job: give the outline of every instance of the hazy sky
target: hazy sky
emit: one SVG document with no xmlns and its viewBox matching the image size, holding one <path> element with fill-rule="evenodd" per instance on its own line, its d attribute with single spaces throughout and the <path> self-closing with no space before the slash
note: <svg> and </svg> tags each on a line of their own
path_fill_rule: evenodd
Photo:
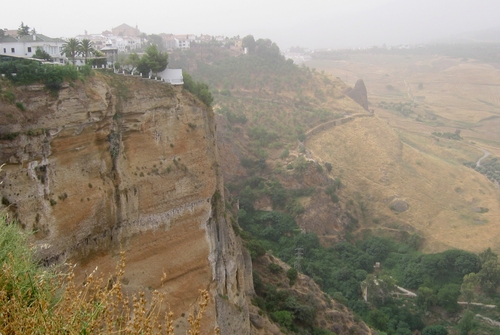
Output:
<svg viewBox="0 0 500 335">
<path fill-rule="evenodd" d="M 164 0 L 118 1 L 86 0 L 78 2 L 57 0 L 47 1 L 24 0 L 20 1 L 10 1 L 2 5 L 2 11 L 10 13 L 0 23 L 1 28 L 17 29 L 22 21 L 39 32 L 52 37 L 69 37 L 81 34 L 86 30 L 90 33 L 98 33 L 124 23 L 135 26 L 145 33 L 203 34 L 231 36 L 252 34 L 257 38 L 269 38 L 277 43 L 282 49 L 297 45 L 312 48 L 325 48 L 407 44 L 418 43 L 449 36 L 456 33 L 499 27 L 500 0 L 287 0 L 255 0 L 251 1 L 229 0 L 184 0 L 174 1 Z"/>
</svg>

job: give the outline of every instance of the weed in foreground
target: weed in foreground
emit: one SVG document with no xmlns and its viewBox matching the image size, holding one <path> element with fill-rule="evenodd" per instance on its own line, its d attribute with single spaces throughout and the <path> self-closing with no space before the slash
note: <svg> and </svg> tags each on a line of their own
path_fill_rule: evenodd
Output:
<svg viewBox="0 0 500 335">
<path fill-rule="evenodd" d="M 6 217 L 0 217 L 0 334 L 159 334 L 174 335 L 173 313 L 164 307 L 166 303 L 166 295 L 155 290 L 151 299 L 146 299 L 143 291 L 129 297 L 123 293 L 121 282 L 124 274 L 125 256 L 123 252 L 114 275 L 107 280 L 93 272 L 88 276 L 82 285 L 76 283 L 72 265 L 66 272 L 40 268 L 34 260 L 32 251 L 28 246 L 26 237 L 14 223 L 6 223 Z M 190 326 L 188 333 L 192 335 L 200 335 L 200 324 L 209 301 L 209 292 L 201 289 L 197 312 L 188 318 Z M 214 334 L 220 334 L 217 327 Z"/>
</svg>

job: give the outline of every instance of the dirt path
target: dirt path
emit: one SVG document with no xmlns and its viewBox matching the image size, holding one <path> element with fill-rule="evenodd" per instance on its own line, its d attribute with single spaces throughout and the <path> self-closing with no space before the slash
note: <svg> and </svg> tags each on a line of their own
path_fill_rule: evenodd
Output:
<svg viewBox="0 0 500 335">
<path fill-rule="evenodd" d="M 481 306 L 487 308 L 496 308 L 496 305 L 489 305 L 480 303 L 476 303 L 472 302 L 468 304 L 476 306 Z M 467 305 L 467 302 L 460 301 L 456 302 L 460 305 Z"/>
<path fill-rule="evenodd" d="M 373 114 L 364 114 L 358 113 L 356 114 L 352 114 L 341 118 L 328 121 L 317 126 L 305 132 L 306 137 L 309 137 L 329 128 L 341 125 L 360 117 L 372 117 L 375 115 Z"/>
<path fill-rule="evenodd" d="M 476 166 L 479 167 L 482 160 L 489 156 L 490 154 L 491 153 L 483 149 L 479 149 L 482 151 L 483 151 L 484 155 L 477 161 Z"/>
<path fill-rule="evenodd" d="M 475 316 L 486 321 L 492 325 L 499 327 L 500 327 L 500 322 L 494 320 L 490 318 L 483 316 L 479 314 L 475 314 L 477 315 Z"/>
<path fill-rule="evenodd" d="M 406 81 L 405 79 L 404 82 L 407 87 L 408 93 L 409 98 L 414 102 L 415 102 L 415 100 L 410 86 Z"/>
<path fill-rule="evenodd" d="M 406 296 L 415 297 L 417 297 L 417 294 L 399 286 L 395 286 L 401 291 L 404 292 Z"/>
</svg>

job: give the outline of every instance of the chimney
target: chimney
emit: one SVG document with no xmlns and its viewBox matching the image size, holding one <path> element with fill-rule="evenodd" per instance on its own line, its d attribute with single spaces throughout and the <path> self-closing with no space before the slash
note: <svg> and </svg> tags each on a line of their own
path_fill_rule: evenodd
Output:
<svg viewBox="0 0 500 335">
<path fill-rule="evenodd" d="M 36 35 L 35 34 L 31 35 L 33 36 L 33 41 L 36 41 Z"/>
</svg>

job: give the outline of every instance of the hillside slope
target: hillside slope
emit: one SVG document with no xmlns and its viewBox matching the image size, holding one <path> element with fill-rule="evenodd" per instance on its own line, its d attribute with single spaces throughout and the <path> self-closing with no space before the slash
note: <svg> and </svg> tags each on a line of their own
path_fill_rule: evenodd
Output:
<svg viewBox="0 0 500 335">
<path fill-rule="evenodd" d="M 306 146 L 318 160 L 332 162 L 334 173 L 340 175 L 345 186 L 344 199 L 354 199 L 365 208 L 365 225 L 376 231 L 407 229 L 420 233 L 426 238 L 425 251 L 440 251 L 451 248 L 459 248 L 478 252 L 489 246 L 497 250 L 500 243 L 500 233 L 494 226 L 500 214 L 499 198 L 500 190 L 483 176 L 460 164 L 456 159 L 457 151 L 453 140 L 437 139 L 426 136 L 411 135 L 400 135 L 379 118 L 361 118 L 337 127 L 332 127 L 308 139 Z M 432 152 L 428 147 L 434 147 Z"/>
</svg>

